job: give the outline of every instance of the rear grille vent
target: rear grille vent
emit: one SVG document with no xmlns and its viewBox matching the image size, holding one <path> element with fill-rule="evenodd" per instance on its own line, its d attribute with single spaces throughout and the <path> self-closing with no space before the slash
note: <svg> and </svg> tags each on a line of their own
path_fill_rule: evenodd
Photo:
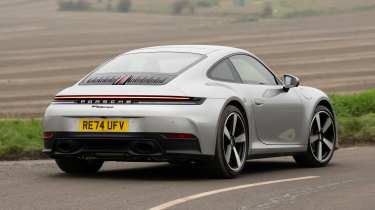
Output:
<svg viewBox="0 0 375 210">
<path fill-rule="evenodd" d="M 96 77 L 91 77 L 87 79 L 84 83 L 90 85 L 90 84 L 95 85 L 101 84 L 102 85 L 110 85 L 112 84 L 119 79 L 119 76 L 98 76 Z"/>
<path fill-rule="evenodd" d="M 168 78 L 164 76 L 131 76 L 122 84 L 119 85 L 161 85 L 165 83 Z"/>
<path fill-rule="evenodd" d="M 128 74 L 130 75 L 95 75 L 91 76 L 82 82 L 81 81 L 81 85 L 163 85 L 170 81 L 172 78 L 173 80 L 174 75 L 162 75 L 158 74 L 152 75 L 132 74 Z"/>
</svg>

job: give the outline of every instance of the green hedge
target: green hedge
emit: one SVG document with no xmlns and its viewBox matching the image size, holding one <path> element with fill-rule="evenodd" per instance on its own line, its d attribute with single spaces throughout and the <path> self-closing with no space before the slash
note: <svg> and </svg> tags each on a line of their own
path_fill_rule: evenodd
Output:
<svg viewBox="0 0 375 210">
<path fill-rule="evenodd" d="M 355 94 L 347 95 L 331 95 L 330 97 L 335 110 L 336 114 L 338 118 L 340 139 L 341 144 L 350 144 L 375 143 L 375 90 L 372 89 Z"/>
<path fill-rule="evenodd" d="M 339 116 L 338 119 L 339 125 L 340 143 L 345 145 L 346 144 L 361 144 L 368 143 L 375 144 L 375 113 L 371 113 L 357 117 L 343 117 Z"/>
<path fill-rule="evenodd" d="M 335 107 L 335 111 L 338 116 L 345 117 L 357 117 L 371 113 L 375 113 L 375 90 L 368 90 L 356 94 L 348 95 L 331 95 L 330 97 L 334 107 Z"/>
</svg>

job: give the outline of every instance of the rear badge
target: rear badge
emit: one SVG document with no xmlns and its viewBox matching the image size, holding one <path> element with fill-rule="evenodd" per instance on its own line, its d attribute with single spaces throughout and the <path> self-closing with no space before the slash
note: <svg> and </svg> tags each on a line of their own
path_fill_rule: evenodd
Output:
<svg viewBox="0 0 375 210">
<path fill-rule="evenodd" d="M 96 105 L 92 105 L 93 108 L 115 108 L 112 106 L 106 106 Z"/>
<path fill-rule="evenodd" d="M 87 100 L 83 99 L 78 101 L 79 104 L 132 104 L 132 101 L 130 100 L 109 100 L 105 99 Z"/>
</svg>

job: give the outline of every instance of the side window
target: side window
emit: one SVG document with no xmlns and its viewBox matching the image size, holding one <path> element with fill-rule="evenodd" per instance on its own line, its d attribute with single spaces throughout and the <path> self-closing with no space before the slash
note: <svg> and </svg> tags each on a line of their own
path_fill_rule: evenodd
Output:
<svg viewBox="0 0 375 210">
<path fill-rule="evenodd" d="M 238 77 L 232 67 L 228 60 L 224 60 L 214 66 L 209 72 L 208 76 L 213 79 L 225 81 L 234 82 L 238 82 Z"/>
<path fill-rule="evenodd" d="M 238 72 L 240 76 L 242 81 L 246 83 L 264 84 L 271 85 L 278 85 L 274 76 L 265 66 L 255 59 L 249 56 L 245 55 L 235 55 L 230 58 L 230 60 L 233 64 Z"/>
</svg>

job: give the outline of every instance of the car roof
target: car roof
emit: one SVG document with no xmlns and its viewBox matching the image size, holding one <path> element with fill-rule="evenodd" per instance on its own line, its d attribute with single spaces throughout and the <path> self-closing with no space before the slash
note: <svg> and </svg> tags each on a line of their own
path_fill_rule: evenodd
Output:
<svg viewBox="0 0 375 210">
<path fill-rule="evenodd" d="M 224 53 L 227 52 L 247 52 L 241 49 L 231 47 L 214 45 L 165 45 L 163 46 L 157 46 L 138 49 L 128 52 L 125 54 L 138 53 L 161 52 L 181 52 L 196 53 L 200 54 L 207 55 L 214 52 L 220 51 Z"/>
</svg>

